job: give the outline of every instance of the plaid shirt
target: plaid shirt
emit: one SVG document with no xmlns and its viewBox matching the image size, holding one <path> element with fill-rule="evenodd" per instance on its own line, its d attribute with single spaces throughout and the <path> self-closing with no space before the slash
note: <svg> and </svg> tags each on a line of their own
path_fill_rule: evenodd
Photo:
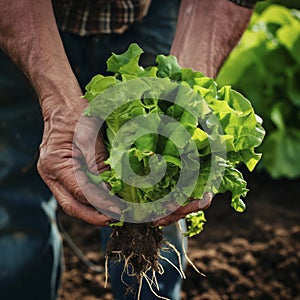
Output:
<svg viewBox="0 0 300 300">
<path fill-rule="evenodd" d="M 83 36 L 94 34 L 106 33 L 123 33 L 131 24 L 145 16 L 150 5 L 151 0 L 81 0 L 53 0 L 52 2 L 58 26 L 61 30 L 71 32 Z"/>
<path fill-rule="evenodd" d="M 146 15 L 151 2 L 151 0 L 52 0 L 54 10 L 58 27 L 63 31 L 67 31 L 81 36 L 85 36 L 95 34 L 123 33 L 128 27 L 136 21 L 141 19 Z M 229 0 L 239 5 L 251 8 L 256 4 L 257 0 Z"/>
</svg>

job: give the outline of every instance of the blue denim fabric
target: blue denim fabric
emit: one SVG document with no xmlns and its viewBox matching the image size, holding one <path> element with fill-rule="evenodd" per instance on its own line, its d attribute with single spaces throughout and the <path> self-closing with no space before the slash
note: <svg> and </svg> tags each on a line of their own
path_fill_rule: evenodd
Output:
<svg viewBox="0 0 300 300">
<path fill-rule="evenodd" d="M 0 229 L 0 300 L 55 300 L 61 272 L 61 240 L 56 226 L 55 213 L 55 202 L 46 186 L 39 177 L 36 168 L 36 163 L 43 125 L 39 108 L 34 92 L 23 75 L 1 51 L 0 54 Z M 137 42 L 145 51 L 141 62 L 145 65 L 153 64 L 156 54 L 161 53 L 168 54 L 174 34 L 180 0 L 169 0 L 163 1 L 153 0 L 147 17 L 134 25 L 122 35 L 105 35 L 85 37 L 80 37 L 66 33 L 61 33 L 64 44 L 69 60 L 82 88 L 86 85 L 95 74 L 105 72 L 106 68 L 105 62 L 112 52 L 119 53 L 125 51 L 130 43 Z M 180 299 L 180 281 L 179 274 L 170 265 L 166 269 L 166 274 L 159 279 L 162 294 L 167 295 L 173 300 Z M 111 271 L 110 275 L 117 300 L 126 299 L 119 291 L 123 288 L 120 284 L 120 273 Z M 168 239 L 175 245 L 180 242 L 174 226 L 164 229 L 172 237 Z M 142 299 L 155 299 L 145 287 Z M 176 253 L 165 253 L 173 261 L 177 261 Z"/>
<path fill-rule="evenodd" d="M 4 54 L 0 51 L 0 64 L 1 68 L 0 83 L 0 300 L 16 300 L 22 299 L 27 300 L 55 299 L 60 276 L 61 242 L 55 221 L 55 201 L 50 199 L 50 192 L 36 171 L 37 150 L 41 139 L 42 129 L 41 116 L 34 92 L 23 75 L 16 67 Z"/>
</svg>

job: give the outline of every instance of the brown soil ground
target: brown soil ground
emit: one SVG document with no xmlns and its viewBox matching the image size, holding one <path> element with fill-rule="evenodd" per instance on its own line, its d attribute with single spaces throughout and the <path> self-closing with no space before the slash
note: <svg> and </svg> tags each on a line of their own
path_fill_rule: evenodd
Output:
<svg viewBox="0 0 300 300">
<path fill-rule="evenodd" d="M 245 299 L 268 300 L 300 300 L 300 180 L 281 180 L 275 181 L 262 174 L 246 174 L 250 191 L 246 199 L 247 209 L 243 214 L 234 212 L 230 206 L 228 195 L 215 197 L 212 206 L 206 211 L 207 223 L 203 232 L 198 236 L 189 240 L 189 256 L 198 268 L 205 273 L 206 277 L 199 276 L 190 265 L 186 270 L 187 278 L 183 283 L 182 300 L 241 300 Z M 86 267 L 70 249 L 65 244 L 65 270 L 61 300 L 109 300 L 113 299 L 109 285 L 104 289 L 104 275 L 93 271 Z M 103 265 L 100 249 L 100 238 L 99 229 L 64 216 L 62 218 L 64 226 L 78 246 L 89 259 L 99 265 Z"/>
</svg>

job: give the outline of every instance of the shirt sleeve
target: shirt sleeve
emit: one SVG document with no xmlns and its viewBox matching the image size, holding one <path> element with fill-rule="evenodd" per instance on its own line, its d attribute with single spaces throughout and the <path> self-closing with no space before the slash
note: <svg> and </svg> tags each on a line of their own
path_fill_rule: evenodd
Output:
<svg viewBox="0 0 300 300">
<path fill-rule="evenodd" d="M 248 8 L 253 8 L 259 0 L 228 0 L 238 5 Z"/>
</svg>

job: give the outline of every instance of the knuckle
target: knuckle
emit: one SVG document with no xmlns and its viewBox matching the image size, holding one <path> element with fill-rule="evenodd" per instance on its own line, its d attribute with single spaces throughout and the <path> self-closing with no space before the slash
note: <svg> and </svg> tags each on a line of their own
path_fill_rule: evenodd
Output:
<svg viewBox="0 0 300 300">
<path fill-rule="evenodd" d="M 69 216 L 72 217 L 82 220 L 83 219 L 78 212 L 74 206 L 71 201 L 63 201 L 60 205 L 65 213 Z"/>
<path fill-rule="evenodd" d="M 74 216 L 74 212 L 70 203 L 71 202 L 66 201 L 62 201 L 59 203 L 64 212 L 68 215 L 73 217 Z"/>
<path fill-rule="evenodd" d="M 56 180 L 55 171 L 55 165 L 53 162 L 53 155 L 50 154 L 50 155 L 44 152 L 41 152 L 37 163 L 37 169 L 42 178 L 48 178 L 54 180 Z"/>
<path fill-rule="evenodd" d="M 84 196 L 80 187 L 78 186 L 72 186 L 71 189 L 72 189 L 72 193 L 75 199 L 83 203 L 87 203 L 87 201 Z"/>
</svg>

